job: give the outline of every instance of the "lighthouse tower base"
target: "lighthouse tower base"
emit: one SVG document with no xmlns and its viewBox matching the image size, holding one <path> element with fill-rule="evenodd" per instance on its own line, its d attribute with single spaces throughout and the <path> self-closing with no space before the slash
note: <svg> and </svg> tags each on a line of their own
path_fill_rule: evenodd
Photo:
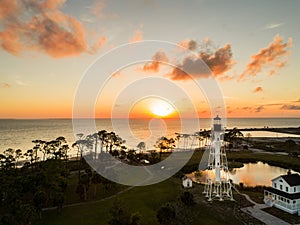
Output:
<svg viewBox="0 0 300 225">
<path fill-rule="evenodd" d="M 208 199 L 208 201 L 211 201 L 215 199 L 220 201 L 227 200 L 234 200 L 232 192 L 232 185 L 230 181 L 223 180 L 219 182 L 214 181 L 214 183 L 211 179 L 207 179 L 207 181 L 206 181 L 203 193 Z"/>
</svg>

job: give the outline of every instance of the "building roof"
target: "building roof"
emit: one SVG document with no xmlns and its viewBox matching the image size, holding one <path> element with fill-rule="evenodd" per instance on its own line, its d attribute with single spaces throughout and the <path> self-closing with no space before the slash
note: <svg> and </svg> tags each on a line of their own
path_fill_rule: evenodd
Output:
<svg viewBox="0 0 300 225">
<path fill-rule="evenodd" d="M 183 176 L 182 179 L 183 181 L 188 179 L 190 180 L 192 179 L 186 176 Z"/>
<path fill-rule="evenodd" d="M 290 194 L 274 188 L 270 187 L 266 187 L 265 190 L 266 190 L 273 193 L 277 195 L 279 195 L 286 198 L 291 200 L 300 199 L 300 193 L 298 193 Z"/>
<path fill-rule="evenodd" d="M 292 174 L 282 175 L 272 180 L 272 181 L 281 177 L 282 178 L 291 186 L 296 186 L 300 185 L 300 175 L 296 173 L 294 174 Z"/>
</svg>

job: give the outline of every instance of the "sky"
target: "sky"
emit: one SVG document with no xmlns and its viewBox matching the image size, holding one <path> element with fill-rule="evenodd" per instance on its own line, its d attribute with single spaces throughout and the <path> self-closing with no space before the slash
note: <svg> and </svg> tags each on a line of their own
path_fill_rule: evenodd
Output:
<svg viewBox="0 0 300 225">
<path fill-rule="evenodd" d="M 1 103 L 0 118 L 71 118 L 74 100 L 80 83 L 89 69 L 104 55 L 121 45 L 153 40 L 162 41 L 179 45 L 177 49 L 185 49 L 185 53 L 181 55 L 160 47 L 151 49 L 146 55 L 152 58 L 153 62 L 142 62 L 126 65 L 118 71 L 113 71 L 109 74 L 98 73 L 94 76 L 105 76 L 111 77 L 100 87 L 95 106 L 95 117 L 159 117 L 163 116 L 174 117 L 178 116 L 193 117 L 190 107 L 194 107 L 199 117 L 210 117 L 209 101 L 196 85 L 195 81 L 205 82 L 212 77 L 217 83 L 222 93 L 226 107 L 227 117 L 300 117 L 300 91 L 299 87 L 300 55 L 300 46 L 299 14 L 300 0 L 242 1 L 191 0 L 187 1 L 129 0 L 124 1 L 110 0 L 0 0 L 0 95 Z M 153 90 L 163 89 L 152 95 L 146 92 L 147 88 Z M 150 78 L 160 78 L 159 85 L 152 83 Z M 203 70 L 203 62 L 210 70 L 209 74 Z M 107 69 L 117 61 L 112 60 L 107 63 Z M 83 108 L 80 117 L 87 116 Z M 188 75 L 181 71 L 189 71 Z M 162 95 L 166 91 L 170 95 Z"/>
</svg>

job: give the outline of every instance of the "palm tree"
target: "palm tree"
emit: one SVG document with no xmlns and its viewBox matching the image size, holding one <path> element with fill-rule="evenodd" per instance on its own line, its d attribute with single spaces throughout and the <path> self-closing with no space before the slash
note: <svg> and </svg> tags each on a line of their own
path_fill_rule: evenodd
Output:
<svg viewBox="0 0 300 225">
<path fill-rule="evenodd" d="M 101 143 L 100 153 L 102 153 L 104 144 L 106 143 L 107 138 L 108 134 L 106 130 L 102 130 L 98 132 L 99 139 Z"/>
<path fill-rule="evenodd" d="M 77 136 L 79 139 L 72 144 L 73 149 L 75 146 L 77 149 L 77 161 L 79 161 L 78 179 L 80 180 L 80 173 L 82 165 L 83 155 L 83 151 L 85 146 L 87 142 L 85 138 L 84 140 L 84 136 L 81 132 L 80 134 L 77 134 Z M 79 158 L 80 155 L 80 160 Z"/>
<path fill-rule="evenodd" d="M 23 158 L 22 151 L 21 149 L 17 149 L 15 152 L 15 158 L 16 162 L 15 165 L 15 169 L 17 167 L 18 161 L 20 158 Z"/>
<path fill-rule="evenodd" d="M 240 142 L 241 138 L 242 136 L 243 138 L 243 133 L 236 127 L 231 130 L 233 142 L 234 143 L 234 147 L 237 147 L 237 144 Z"/>
<path fill-rule="evenodd" d="M 239 129 L 235 127 L 236 128 L 231 129 L 228 133 L 225 133 L 224 140 L 230 143 L 232 143 L 233 147 L 237 147 L 237 145 L 240 141 L 243 136 L 243 134 Z"/>
<path fill-rule="evenodd" d="M 99 157 L 97 156 L 98 142 L 99 137 L 98 133 L 94 133 L 92 136 L 94 140 L 94 144 L 95 148 L 94 146 L 95 152 L 94 150 L 95 153 L 94 158 L 96 159 Z"/>
</svg>

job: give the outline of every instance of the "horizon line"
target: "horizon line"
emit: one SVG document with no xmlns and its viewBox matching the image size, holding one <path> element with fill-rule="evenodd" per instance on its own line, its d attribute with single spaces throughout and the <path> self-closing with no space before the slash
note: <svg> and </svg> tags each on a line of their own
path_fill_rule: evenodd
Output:
<svg viewBox="0 0 300 225">
<path fill-rule="evenodd" d="M 120 117 L 115 118 L 107 117 L 94 117 L 96 118 L 90 117 L 79 117 L 75 118 L 69 117 L 39 117 L 41 118 L 35 117 L 26 117 L 12 118 L 6 117 L 8 118 L 2 117 L 4 118 L 0 118 L 0 120 L 62 120 L 85 119 L 130 119 L 128 120 L 135 119 L 164 119 L 171 120 L 190 119 L 212 119 L 212 117 L 189 117 L 179 118 L 175 118 L 169 117 L 171 118 L 165 117 L 138 117 L 134 118 Z M 279 117 L 275 116 L 277 117 L 224 117 L 227 119 L 300 119 L 300 115 L 299 117 Z"/>
</svg>

